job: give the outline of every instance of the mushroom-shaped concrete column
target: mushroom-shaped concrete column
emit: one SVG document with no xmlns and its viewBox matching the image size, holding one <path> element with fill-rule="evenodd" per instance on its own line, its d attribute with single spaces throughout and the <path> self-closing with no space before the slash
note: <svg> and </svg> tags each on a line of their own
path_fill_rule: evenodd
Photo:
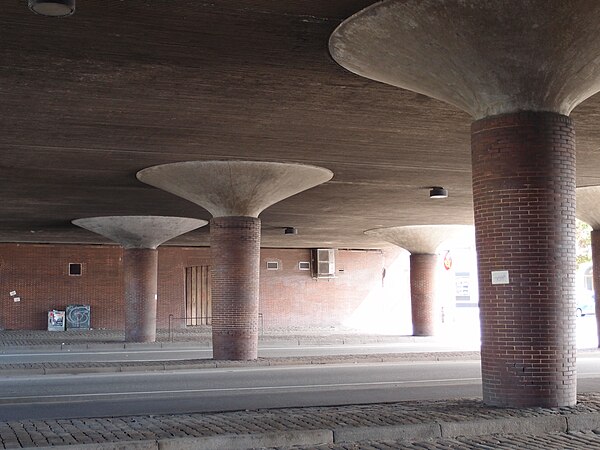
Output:
<svg viewBox="0 0 600 450">
<path fill-rule="evenodd" d="M 411 307 L 413 330 L 413 336 L 431 336 L 435 334 L 439 319 L 436 302 L 437 295 L 436 290 L 437 256 L 436 251 L 440 244 L 451 239 L 467 238 L 472 230 L 472 226 L 460 225 L 418 225 L 414 226 L 402 226 L 367 230 L 365 233 L 382 239 L 405 249 L 410 252 L 410 273 Z"/>
<path fill-rule="evenodd" d="M 266 162 L 232 161 L 189 161 L 151 167 L 138 172 L 137 176 L 139 180 L 187 199 L 207 209 L 212 215 L 210 235 L 212 262 L 212 322 L 213 358 L 219 360 L 251 360 L 257 358 L 258 340 L 259 275 L 260 257 L 260 225 L 259 214 L 266 208 L 288 197 L 327 181 L 334 175 L 327 169 L 307 165 Z"/>
<path fill-rule="evenodd" d="M 184 233 L 203 226 L 209 223 L 204 220 L 176 217 L 154 216 L 106 216 L 100 217 L 85 218 L 73 220 L 73 224 L 106 237 L 124 246 L 123 259 L 123 264 L 125 287 L 125 338 L 127 342 L 154 342 L 156 338 L 157 280 L 158 254 L 156 248 L 161 244 Z"/>
<path fill-rule="evenodd" d="M 575 144 L 573 126 L 568 114 L 581 102 L 600 90 L 600 2 L 569 0 L 551 3 L 540 0 L 514 2 L 491 0 L 385 0 L 367 7 L 341 24 L 331 36 L 329 47 L 334 60 L 356 74 L 436 98 L 469 112 L 476 120 L 472 126 L 472 159 L 474 214 L 478 260 L 482 333 L 482 374 L 484 402 L 499 406 L 568 406 L 576 403 L 576 352 L 574 306 L 575 236 Z"/>
<path fill-rule="evenodd" d="M 595 314 L 597 326 L 598 344 L 600 349 L 600 186 L 577 187 L 577 204 L 576 213 L 578 218 L 592 227 L 591 238 L 593 276 L 593 283 L 595 294 Z"/>
</svg>

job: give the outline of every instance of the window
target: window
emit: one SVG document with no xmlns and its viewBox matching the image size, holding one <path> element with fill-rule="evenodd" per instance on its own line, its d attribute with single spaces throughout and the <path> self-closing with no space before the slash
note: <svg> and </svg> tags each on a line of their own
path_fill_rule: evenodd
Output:
<svg viewBox="0 0 600 450">
<path fill-rule="evenodd" d="M 69 276 L 81 276 L 82 274 L 82 264 L 80 263 L 69 263 L 68 270 Z"/>
<path fill-rule="evenodd" d="M 299 262 L 298 268 L 300 269 L 298 270 L 310 270 L 310 262 Z"/>
</svg>

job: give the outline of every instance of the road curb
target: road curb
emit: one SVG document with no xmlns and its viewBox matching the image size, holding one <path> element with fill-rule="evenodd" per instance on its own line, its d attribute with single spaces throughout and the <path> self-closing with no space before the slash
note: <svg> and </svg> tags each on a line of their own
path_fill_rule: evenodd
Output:
<svg viewBox="0 0 600 450">
<path fill-rule="evenodd" d="M 400 440 L 404 441 L 411 440 L 423 440 L 441 438 L 442 436 L 440 425 L 437 422 L 427 423 L 399 425 L 370 427 L 350 427 L 338 428 L 333 431 L 334 443 L 347 443 L 372 440 Z"/>
<path fill-rule="evenodd" d="M 69 368 L 59 367 L 47 367 L 43 368 L 43 375 L 70 374 L 74 375 L 79 374 L 110 373 L 120 372 L 120 367 L 111 366 L 93 367 L 89 367 L 81 366 L 79 367 L 73 367 Z M 0 373 L 1 374 L 5 373 L 3 369 Z"/>
<path fill-rule="evenodd" d="M 495 434 L 526 434 L 531 435 L 544 434 L 552 432 L 567 432 L 567 416 L 561 415 L 546 415 L 544 416 L 485 419 L 463 422 L 440 422 L 441 434 L 443 438 L 452 438 L 460 436 L 471 436 Z"/>
<path fill-rule="evenodd" d="M 566 416 L 567 420 L 567 431 L 569 432 L 584 431 L 600 429 L 600 413 L 582 413 L 580 414 L 575 414 Z"/>
<path fill-rule="evenodd" d="M 309 446 L 314 445 L 333 444 L 333 432 L 330 430 L 291 430 L 289 431 L 284 431 L 255 434 L 241 435 L 235 435 L 231 434 L 193 438 L 175 438 L 158 440 L 158 450 L 244 450 L 253 448 L 274 447 Z"/>
<path fill-rule="evenodd" d="M 320 430 L 295 430 L 259 433 L 253 434 L 228 434 L 198 437 L 172 438 L 156 440 L 134 441 L 124 441 L 113 443 L 98 443 L 43 447 L 35 447 L 36 449 L 53 450 L 71 450 L 75 448 L 85 450 L 243 450 L 267 447 L 317 446 L 315 445 L 333 444 L 333 431 L 322 429 Z"/>
</svg>

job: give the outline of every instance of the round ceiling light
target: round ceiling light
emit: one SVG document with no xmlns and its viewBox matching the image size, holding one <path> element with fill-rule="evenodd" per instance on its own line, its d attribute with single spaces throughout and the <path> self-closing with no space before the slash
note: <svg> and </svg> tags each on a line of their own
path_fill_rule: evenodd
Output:
<svg viewBox="0 0 600 450">
<path fill-rule="evenodd" d="M 37 14 L 54 17 L 66 17 L 72 15 L 75 10 L 75 0 L 29 0 L 28 3 L 30 9 Z"/>
<path fill-rule="evenodd" d="M 430 191 L 430 198 L 447 198 L 448 196 L 448 190 L 438 186 L 436 187 L 432 187 Z"/>
</svg>

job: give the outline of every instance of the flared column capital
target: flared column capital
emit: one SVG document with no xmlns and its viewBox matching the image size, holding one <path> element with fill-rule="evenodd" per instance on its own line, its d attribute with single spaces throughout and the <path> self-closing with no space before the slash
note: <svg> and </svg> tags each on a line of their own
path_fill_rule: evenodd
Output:
<svg viewBox="0 0 600 450">
<path fill-rule="evenodd" d="M 214 217 L 235 216 L 257 217 L 266 208 L 286 198 L 330 180 L 333 176 L 332 172 L 324 168 L 301 164 L 249 161 L 185 161 L 146 168 L 137 173 L 137 178 L 141 181 L 186 199 L 208 210 Z"/>
<path fill-rule="evenodd" d="M 133 248 L 144 249 L 155 249 L 163 243 L 180 235 L 206 225 L 208 221 L 199 219 L 162 216 L 104 216 L 100 217 L 85 218 L 73 220 L 71 223 L 106 237 L 118 243 L 127 249 Z"/>
<path fill-rule="evenodd" d="M 549 3 L 543 0 L 518 1 L 476 0 L 385 0 L 371 5 L 343 22 L 332 34 L 329 44 L 331 55 L 339 64 L 358 75 L 426 95 L 451 104 L 471 114 L 475 119 L 520 111 L 547 111 L 567 115 L 580 103 L 600 90 L 600 2 L 581 0 L 565 0 Z"/>
<path fill-rule="evenodd" d="M 377 237 L 405 249 L 412 254 L 434 254 L 439 246 L 447 240 L 466 239 L 474 240 L 474 230 L 473 226 L 465 225 L 415 225 L 411 226 L 403 226 L 373 229 L 364 231 L 365 234 Z"/>
</svg>

